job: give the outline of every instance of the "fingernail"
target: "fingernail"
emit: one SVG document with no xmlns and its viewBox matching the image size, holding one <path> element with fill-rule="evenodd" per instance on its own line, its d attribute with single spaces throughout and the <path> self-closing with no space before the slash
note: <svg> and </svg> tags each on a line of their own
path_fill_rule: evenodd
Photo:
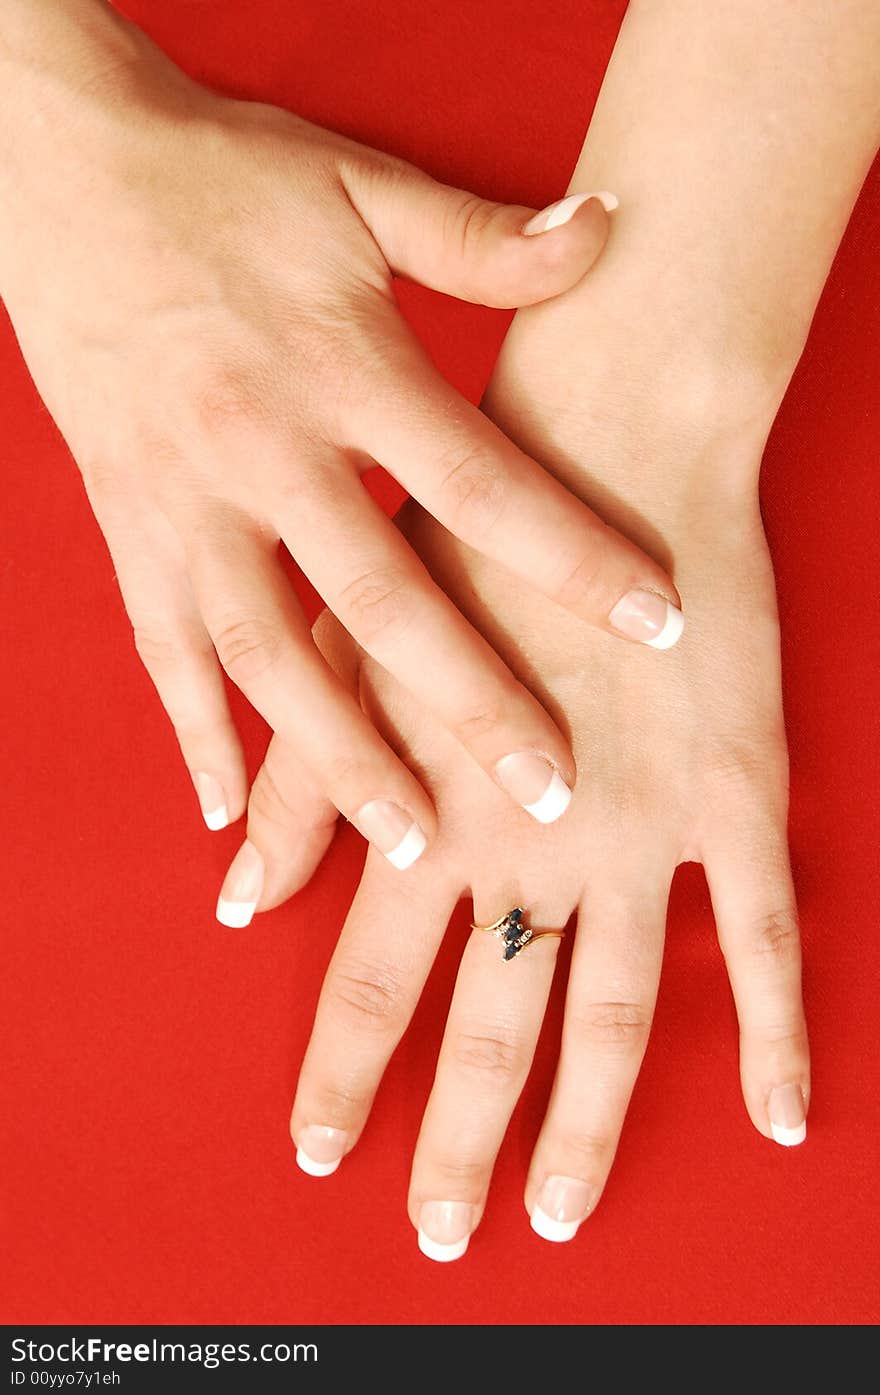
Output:
<svg viewBox="0 0 880 1395">
<path fill-rule="evenodd" d="M 656 649 L 669 649 L 679 641 L 684 628 L 684 617 L 680 610 L 662 596 L 655 593 L 641 590 L 633 590 L 624 596 L 610 612 L 609 622 L 619 633 Z"/>
<path fill-rule="evenodd" d="M 801 1144 L 806 1139 L 806 1113 L 803 1093 L 799 1084 L 789 1083 L 772 1088 L 768 1100 L 768 1115 L 770 1120 L 772 1137 L 779 1144 L 787 1147 Z"/>
<path fill-rule="evenodd" d="M 192 777 L 204 820 L 208 828 L 213 831 L 226 827 L 229 822 L 228 812 L 223 787 L 214 776 L 206 772 L 195 772 Z"/>
<path fill-rule="evenodd" d="M 427 845 L 427 837 L 408 813 L 392 802 L 384 800 L 373 800 L 362 807 L 351 820 L 365 838 L 382 852 L 393 866 L 401 870 L 407 869 L 420 857 Z"/>
<path fill-rule="evenodd" d="M 419 1214 L 418 1243 L 421 1251 L 429 1258 L 439 1262 L 448 1262 L 461 1258 L 467 1250 L 473 1223 L 473 1207 L 468 1202 L 430 1201 L 422 1204 Z"/>
<path fill-rule="evenodd" d="M 522 229 L 522 233 L 527 236 L 537 235 L 563 225 L 569 221 L 584 203 L 594 198 L 599 200 L 606 212 L 610 213 L 619 207 L 619 201 L 615 195 L 606 191 L 590 193 L 574 194 L 553 203 L 529 219 Z"/>
<path fill-rule="evenodd" d="M 216 917 L 220 923 L 231 928 L 243 928 L 250 923 L 261 893 L 264 874 L 264 865 L 262 857 L 254 845 L 246 840 L 242 845 L 229 867 L 221 889 L 216 908 Z"/>
<path fill-rule="evenodd" d="M 545 1181 L 530 1217 L 532 1229 L 540 1236 L 548 1241 L 563 1242 L 573 1239 L 580 1225 L 589 1213 L 592 1203 L 593 1189 L 583 1181 L 559 1175 L 551 1175 Z"/>
<path fill-rule="evenodd" d="M 330 1175 L 336 1171 L 345 1153 L 347 1136 L 344 1131 L 329 1126 L 309 1125 L 299 1132 L 296 1160 L 298 1167 L 310 1176 L 321 1177 Z"/>
<path fill-rule="evenodd" d="M 531 752 L 517 752 L 503 758 L 495 765 L 495 772 L 499 782 L 509 795 L 540 823 L 551 824 L 567 810 L 573 792 L 559 774 L 546 759 Z"/>
</svg>

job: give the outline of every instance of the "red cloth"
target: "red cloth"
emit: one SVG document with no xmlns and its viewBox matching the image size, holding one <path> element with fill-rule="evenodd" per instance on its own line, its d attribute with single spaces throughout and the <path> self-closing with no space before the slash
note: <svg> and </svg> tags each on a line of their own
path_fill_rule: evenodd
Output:
<svg viewBox="0 0 880 1395">
<path fill-rule="evenodd" d="M 287 1131 L 289 1105 L 325 965 L 358 875 L 363 850 L 350 830 L 341 836 L 310 888 L 242 933 L 220 929 L 212 917 L 216 891 L 242 829 L 206 834 L 168 723 L 134 654 L 111 566 L 76 473 L 29 381 L 7 324 L 0 333 L 7 534 L 3 559 L 2 834 L 4 1211 L 8 1212 L 1 1315 L 8 1321 L 431 1322 L 865 1322 L 880 1318 L 877 1288 L 880 1085 L 876 1040 L 879 958 L 875 796 L 878 783 L 876 572 L 880 182 L 876 168 L 859 203 L 767 453 L 764 496 L 784 619 L 786 700 L 793 766 L 793 844 L 807 955 L 806 988 L 816 1070 L 808 1144 L 789 1153 L 765 1141 L 749 1125 L 738 1090 L 736 1025 L 701 872 L 691 867 L 677 877 L 657 1023 L 605 1200 L 574 1245 L 550 1246 L 530 1233 L 520 1194 L 547 1095 L 559 1026 L 559 991 L 532 1078 L 500 1156 L 488 1211 L 465 1261 L 444 1268 L 421 1258 L 405 1210 L 408 1171 L 463 934 L 454 928 L 359 1147 L 334 1178 L 315 1182 L 297 1171 Z M 128 0 L 128 10 L 193 74 L 237 94 L 275 102 L 418 162 L 440 178 L 538 207 L 563 194 L 624 8 L 620 0 L 531 1 L 253 0 L 247 5 L 210 0 Z M 506 317 L 407 289 L 406 308 L 451 380 L 476 399 L 505 328 Z M 238 702 L 252 764 L 257 765 L 266 731 Z"/>
</svg>

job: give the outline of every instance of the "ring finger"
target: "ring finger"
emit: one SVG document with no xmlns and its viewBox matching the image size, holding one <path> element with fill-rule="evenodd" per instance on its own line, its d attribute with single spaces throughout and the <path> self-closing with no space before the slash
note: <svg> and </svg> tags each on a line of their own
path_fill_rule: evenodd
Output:
<svg viewBox="0 0 880 1395">
<path fill-rule="evenodd" d="M 205 526 L 196 539 L 188 539 L 187 554 L 194 588 L 206 625 L 225 671 L 277 734 L 296 751 L 330 801 L 399 869 L 405 869 L 420 856 L 437 825 L 432 804 L 417 780 L 386 743 L 318 651 L 273 546 L 252 531 L 227 521 L 223 526 Z M 253 888 L 242 886 L 230 924 L 247 924 L 253 909 Z"/>
<path fill-rule="evenodd" d="M 420 1249 L 432 1260 L 449 1261 L 462 1257 L 482 1215 L 495 1159 L 530 1068 L 548 998 L 559 945 L 557 936 L 528 946 L 505 963 L 505 942 L 480 930 L 474 930 L 463 955 L 441 1049 L 435 1081 L 424 1117 L 414 1159 L 408 1202 L 409 1216 L 417 1229 Z M 552 919 L 542 918 L 540 905 L 530 919 L 532 930 L 555 928 Z M 495 906 L 487 912 L 504 914 L 514 902 Z"/>
</svg>

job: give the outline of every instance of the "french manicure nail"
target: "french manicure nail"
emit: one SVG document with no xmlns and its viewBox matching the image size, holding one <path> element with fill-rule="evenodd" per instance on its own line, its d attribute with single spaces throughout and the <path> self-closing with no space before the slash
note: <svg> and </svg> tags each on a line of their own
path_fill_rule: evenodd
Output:
<svg viewBox="0 0 880 1395">
<path fill-rule="evenodd" d="M 313 1177 L 322 1177 L 330 1175 L 336 1171 L 345 1153 L 347 1138 L 346 1132 L 329 1126 L 316 1125 L 308 1125 L 299 1132 L 296 1161 L 301 1170 Z"/>
<path fill-rule="evenodd" d="M 527 236 L 533 236 L 566 224 L 584 203 L 594 198 L 599 200 L 606 212 L 610 213 L 619 207 L 619 201 L 615 195 L 606 191 L 590 193 L 573 194 L 553 203 L 530 218 L 522 228 L 522 233 Z"/>
<path fill-rule="evenodd" d="M 401 871 L 407 869 L 420 857 L 427 845 L 427 837 L 407 812 L 391 801 L 378 799 L 365 804 L 351 820 L 365 838 L 382 852 L 392 865 Z"/>
<path fill-rule="evenodd" d="M 642 590 L 633 590 L 625 595 L 610 612 L 609 623 L 620 633 L 629 638 L 658 649 L 669 649 L 677 643 L 684 629 L 684 618 L 681 611 L 659 594 Z"/>
<path fill-rule="evenodd" d="M 243 928 L 250 923 L 262 890 L 264 871 L 263 859 L 258 850 L 250 841 L 245 840 L 229 867 L 221 889 L 216 908 L 216 917 L 220 923 L 231 928 Z"/>
<path fill-rule="evenodd" d="M 215 831 L 228 826 L 229 819 L 225 795 L 222 785 L 214 776 L 206 772 L 195 772 L 192 776 L 204 821 L 210 830 Z"/>
<path fill-rule="evenodd" d="M 445 1201 L 430 1201 L 422 1204 L 419 1214 L 418 1241 L 420 1250 L 429 1258 L 438 1262 L 448 1262 L 461 1258 L 467 1250 L 473 1225 L 473 1208 L 470 1203 Z"/>
<path fill-rule="evenodd" d="M 593 1190 L 588 1184 L 580 1180 L 558 1175 L 552 1175 L 546 1178 L 531 1214 L 531 1227 L 537 1234 L 548 1241 L 563 1242 L 573 1239 L 591 1209 Z"/>
<path fill-rule="evenodd" d="M 768 1100 L 768 1114 L 773 1139 L 782 1146 L 793 1146 L 801 1144 L 806 1139 L 806 1113 L 803 1093 L 799 1084 L 790 1083 L 778 1086 L 771 1090 Z"/>
<path fill-rule="evenodd" d="M 559 774 L 546 759 L 531 752 L 517 752 L 500 759 L 495 766 L 495 773 L 499 782 L 508 794 L 540 823 L 551 824 L 567 810 L 573 792 Z"/>
</svg>

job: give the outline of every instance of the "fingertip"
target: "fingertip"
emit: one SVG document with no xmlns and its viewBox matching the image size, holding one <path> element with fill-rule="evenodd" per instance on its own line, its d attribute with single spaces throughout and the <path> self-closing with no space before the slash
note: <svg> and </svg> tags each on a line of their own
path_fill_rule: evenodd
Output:
<svg viewBox="0 0 880 1395">
<path fill-rule="evenodd" d="M 574 285 L 590 270 L 604 249 L 610 232 L 610 217 L 601 199 L 591 195 L 578 195 L 558 202 L 529 219 L 521 229 L 518 241 L 528 250 L 528 265 L 525 271 L 529 300 L 525 299 L 526 289 L 520 297 L 520 304 L 534 303 L 562 293 Z"/>
<path fill-rule="evenodd" d="M 627 593 L 613 608 L 608 617 L 609 624 L 616 633 L 626 638 L 659 650 L 675 647 L 683 634 L 685 623 L 683 612 L 664 597 L 654 592 L 643 590 L 634 590 Z"/>
<path fill-rule="evenodd" d="M 265 869 L 262 855 L 252 842 L 245 840 L 232 860 L 223 882 L 217 902 L 215 915 L 219 923 L 230 928 L 244 928 L 249 925 L 261 898 Z"/>
<path fill-rule="evenodd" d="M 469 298 L 501 308 L 516 308 L 536 304 L 562 293 L 577 283 L 598 258 L 607 241 L 610 225 L 609 215 L 600 199 L 590 195 L 578 195 L 558 201 L 536 214 L 510 208 L 485 242 Z"/>
<path fill-rule="evenodd" d="M 795 1127 L 789 1127 L 771 1123 L 771 1136 L 774 1142 L 785 1147 L 797 1146 L 805 1142 L 807 1131 L 806 1121 Z"/>
<path fill-rule="evenodd" d="M 312 1177 L 320 1178 L 329 1176 L 336 1172 L 347 1153 L 349 1145 L 347 1132 L 333 1126 L 308 1123 L 295 1131 L 291 1119 L 291 1136 L 296 1147 L 296 1163 L 301 1171 Z"/>
<path fill-rule="evenodd" d="M 367 840 L 374 847 L 399 871 L 405 871 L 421 857 L 428 845 L 429 839 L 419 824 L 412 817 L 409 811 L 392 801 L 384 799 L 376 799 L 368 802 L 351 816 L 351 822 Z"/>
<path fill-rule="evenodd" d="M 308 884 L 320 865 L 334 838 L 336 823 L 335 819 L 331 824 L 309 830 L 302 834 L 295 845 L 290 847 L 285 855 L 264 854 L 265 873 L 258 907 L 260 911 L 272 910 L 294 896 Z"/>
<path fill-rule="evenodd" d="M 190 772 L 204 824 L 211 831 L 218 831 L 227 827 L 242 816 L 247 806 L 247 791 L 243 773 L 236 772 L 219 775 L 211 771 L 202 769 Z"/>
<path fill-rule="evenodd" d="M 766 1111 L 770 1126 L 771 1137 L 776 1143 L 784 1147 L 790 1147 L 800 1145 L 805 1141 L 807 1132 L 807 1104 L 806 1093 L 801 1083 L 795 1080 L 773 1086 L 767 1097 Z"/>
<path fill-rule="evenodd" d="M 494 765 L 495 778 L 511 799 L 542 824 L 552 824 L 565 813 L 571 800 L 573 780 L 570 784 L 544 756 L 529 750 L 514 752 L 502 758 Z"/>
<path fill-rule="evenodd" d="M 807 1139 L 810 1101 L 809 1063 L 799 1048 L 791 1054 L 785 1053 L 781 1059 L 771 1060 L 765 1046 L 759 1060 L 750 1065 L 747 1058 L 741 1068 L 741 1087 L 746 1110 L 756 1131 L 769 1141 L 786 1148 L 797 1147 Z"/>
<path fill-rule="evenodd" d="M 531 237 L 552 231 L 574 221 L 580 213 L 582 224 L 587 214 L 596 222 L 599 208 L 605 216 L 619 208 L 619 200 L 611 192 L 601 191 L 593 193 L 581 193 L 569 195 L 557 201 L 530 217 L 521 229 L 523 235 Z M 598 226 L 604 228 L 607 236 L 607 218 L 598 218 Z"/>
</svg>

